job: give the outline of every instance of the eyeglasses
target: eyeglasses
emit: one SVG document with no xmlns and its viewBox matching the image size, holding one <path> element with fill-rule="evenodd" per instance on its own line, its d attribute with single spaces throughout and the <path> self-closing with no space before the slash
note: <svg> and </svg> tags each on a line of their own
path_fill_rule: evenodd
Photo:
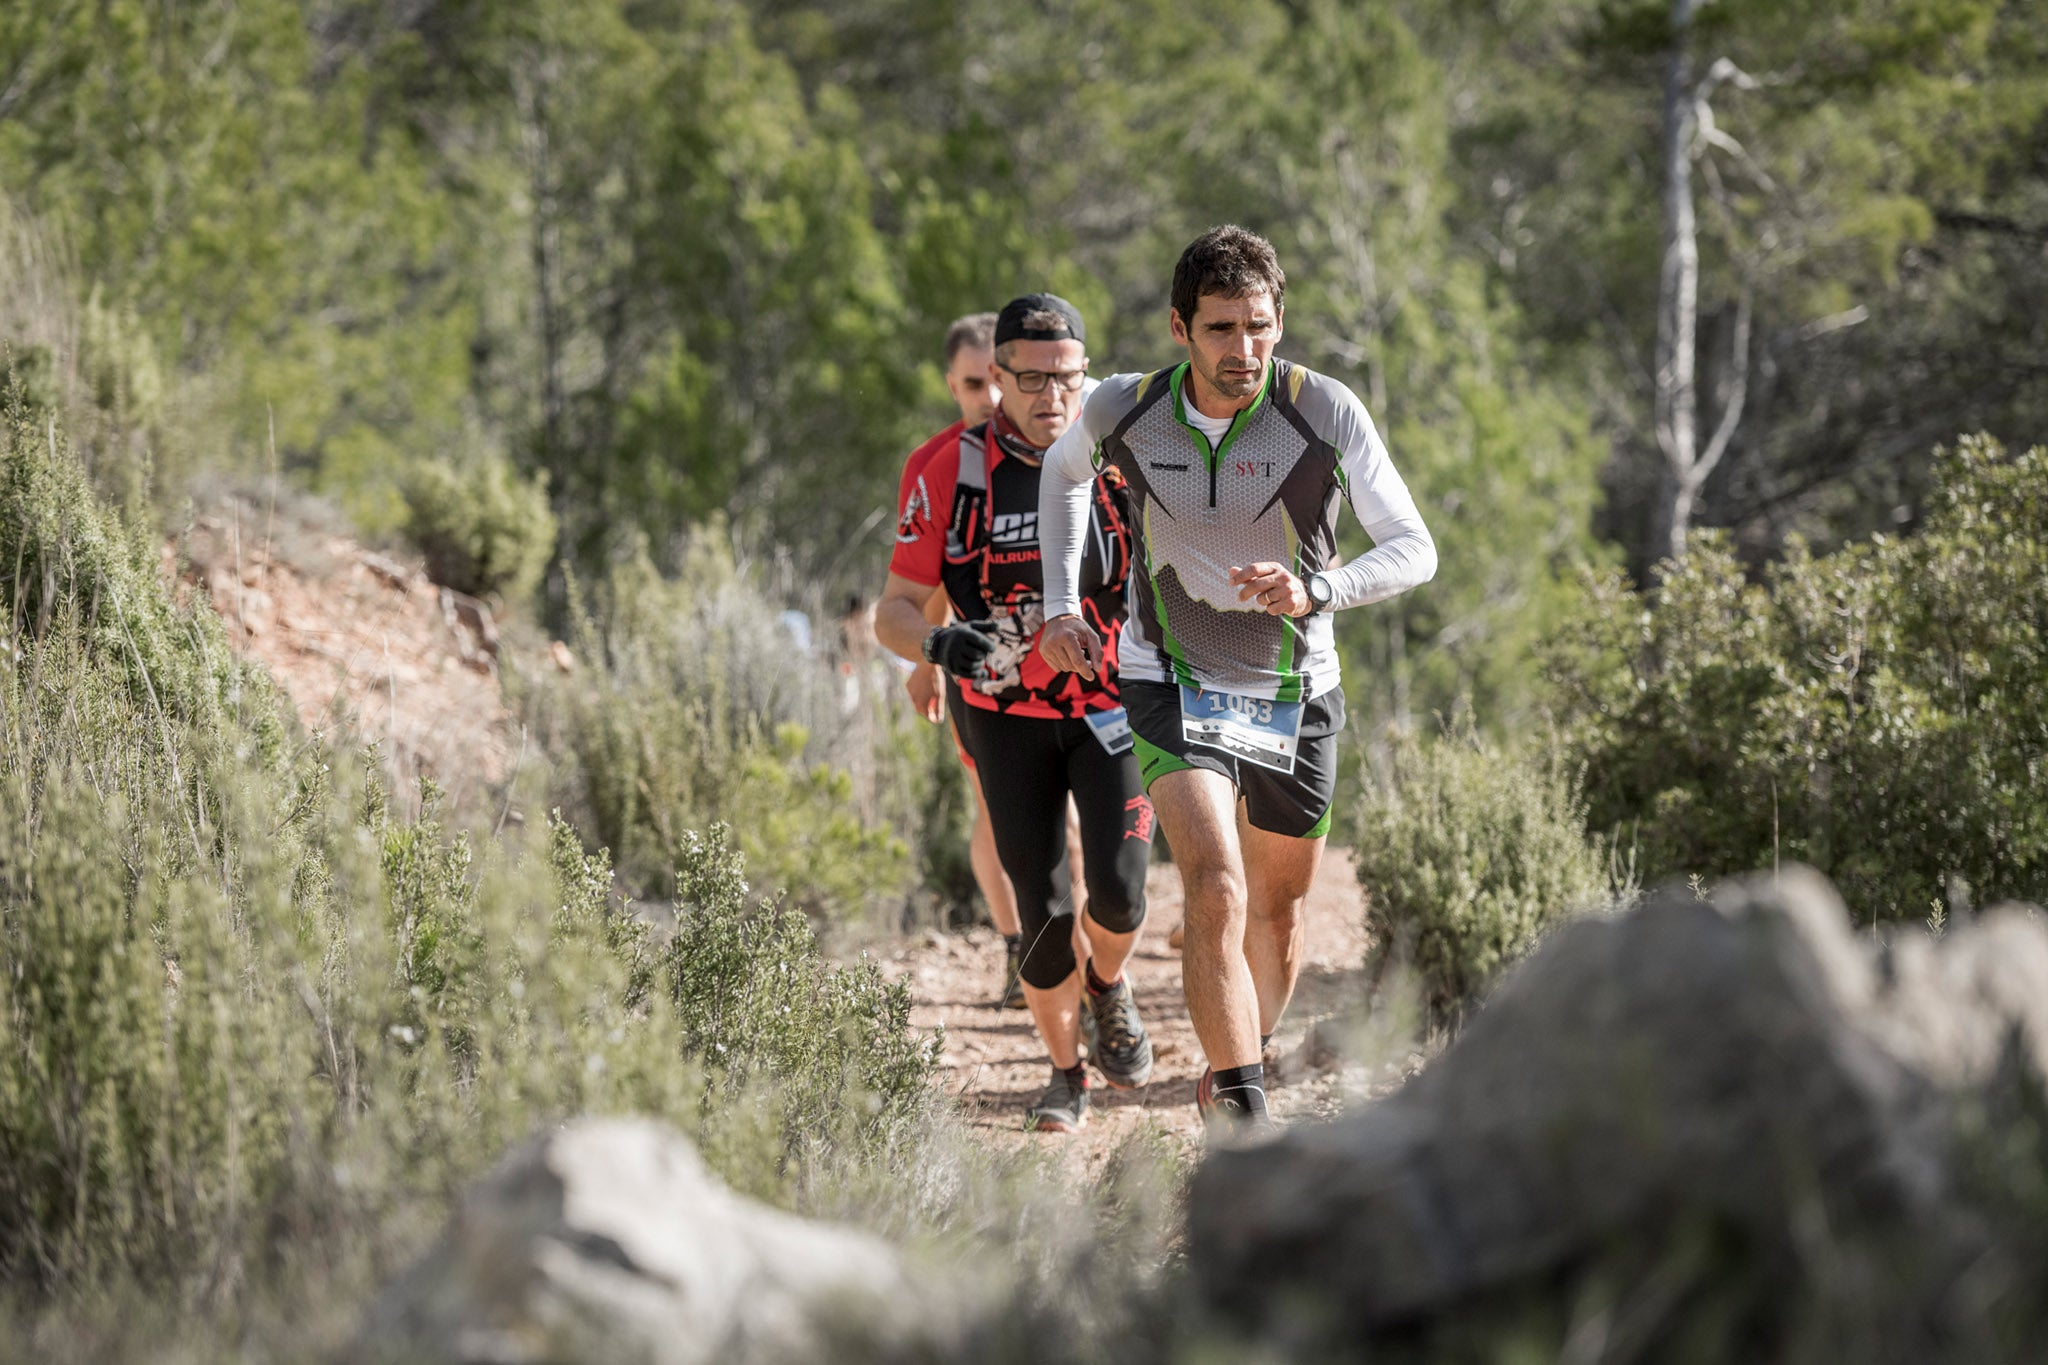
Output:
<svg viewBox="0 0 2048 1365">
<path fill-rule="evenodd" d="M 1032 370 L 1018 371 L 997 361 L 999 368 L 1012 375 L 1020 392 L 1034 394 L 1043 391 L 1049 381 L 1056 382 L 1060 390 L 1068 392 L 1075 391 L 1083 387 L 1087 374 L 1086 366 L 1073 370 L 1054 372 Z"/>
</svg>

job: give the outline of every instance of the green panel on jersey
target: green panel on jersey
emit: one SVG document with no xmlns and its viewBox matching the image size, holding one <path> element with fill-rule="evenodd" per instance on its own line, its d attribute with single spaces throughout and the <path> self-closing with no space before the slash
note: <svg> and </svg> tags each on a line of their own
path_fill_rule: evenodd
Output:
<svg viewBox="0 0 2048 1365">
<path fill-rule="evenodd" d="M 1142 784 L 1147 788 L 1160 777 L 1173 772 L 1192 769 L 1193 764 L 1134 735 L 1135 751 L 1140 763 Z"/>
</svg>

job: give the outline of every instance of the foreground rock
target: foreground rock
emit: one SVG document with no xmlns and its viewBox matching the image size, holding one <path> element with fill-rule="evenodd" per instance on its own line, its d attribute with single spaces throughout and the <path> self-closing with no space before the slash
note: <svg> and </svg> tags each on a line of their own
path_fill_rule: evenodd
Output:
<svg viewBox="0 0 2048 1365">
<path fill-rule="evenodd" d="M 707 1171 L 689 1143 L 663 1125 L 639 1120 L 582 1120 L 518 1148 L 466 1197 L 438 1247 L 384 1295 L 352 1357 L 357 1361 L 542 1362 L 644 1362 L 648 1365 L 822 1358 L 830 1341 L 861 1340 L 864 1354 L 882 1351 L 924 1320 L 893 1251 L 872 1238 L 787 1215 L 735 1196 Z"/>
<path fill-rule="evenodd" d="M 1372 1352 L 1376 1359 L 1555 1358 L 1608 1361 L 1767 1360 L 2035 1360 L 2047 1347 L 2048 1227 L 2048 931 L 2026 911 L 1997 912 L 1934 943 L 1916 935 L 1885 955 L 1817 875 L 1800 870 L 1730 885 L 1709 904 L 1680 889 L 1623 918 L 1569 925 L 1513 976 L 1437 1063 L 1397 1095 L 1329 1128 L 1300 1128 L 1267 1148 L 1217 1154 L 1198 1174 L 1190 1199 L 1190 1245 L 1198 1292 L 1270 1348 L 1301 1358 Z"/>
</svg>

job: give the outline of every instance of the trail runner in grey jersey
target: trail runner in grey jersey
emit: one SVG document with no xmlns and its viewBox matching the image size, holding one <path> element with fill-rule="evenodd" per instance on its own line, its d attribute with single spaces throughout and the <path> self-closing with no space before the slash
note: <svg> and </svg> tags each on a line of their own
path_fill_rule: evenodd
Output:
<svg viewBox="0 0 2048 1365">
<path fill-rule="evenodd" d="M 1170 327 L 1188 360 L 1170 369 L 1107 379 L 1044 460 L 1039 521 L 1047 621 L 1040 652 L 1051 666 L 1091 676 L 1102 660 L 1102 643 L 1080 615 L 1074 586 L 1088 485 L 1104 469 L 1118 470 L 1132 491 L 1136 543 L 1119 656 L 1124 695 L 1147 787 L 1185 885 L 1184 977 L 1191 1016 L 1210 1067 L 1196 1093 L 1205 1114 L 1265 1124 L 1262 1048 L 1293 994 L 1303 936 L 1302 907 L 1328 830 L 1342 698 L 1329 612 L 1385 600 L 1434 576 L 1437 550 L 1364 405 L 1343 383 L 1273 357 L 1282 330 L 1285 277 L 1264 238 L 1227 225 L 1196 239 L 1175 266 Z M 1334 561 L 1338 503 L 1347 501 L 1376 544 L 1370 553 L 1340 567 Z"/>
</svg>

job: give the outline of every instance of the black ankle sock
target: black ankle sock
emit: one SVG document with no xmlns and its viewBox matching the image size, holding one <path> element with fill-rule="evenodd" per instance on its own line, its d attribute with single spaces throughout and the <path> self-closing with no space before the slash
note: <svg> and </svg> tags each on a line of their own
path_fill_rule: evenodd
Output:
<svg viewBox="0 0 2048 1365">
<path fill-rule="evenodd" d="M 1099 995 L 1112 989 L 1123 980 L 1120 972 L 1116 982 L 1103 982 L 1096 973 L 1091 959 L 1084 967 L 1086 987 L 1090 994 Z"/>
<path fill-rule="evenodd" d="M 1083 1089 L 1088 1088 L 1088 1079 L 1085 1061 L 1078 1060 L 1074 1067 L 1060 1069 L 1064 1075 Z"/>
<path fill-rule="evenodd" d="M 1021 933 L 1003 935 L 1003 940 L 1006 946 L 1006 950 L 1015 951 L 1021 947 Z"/>
<path fill-rule="evenodd" d="M 1266 1114 L 1267 1110 L 1263 1081 L 1263 1064 L 1256 1064 L 1235 1068 L 1215 1070 L 1210 1101 L 1227 1113 L 1248 1119 Z"/>
<path fill-rule="evenodd" d="M 1260 1041 L 1261 1049 L 1262 1053 L 1270 1045 L 1273 1035 L 1270 1033 L 1261 1034 Z"/>
</svg>

